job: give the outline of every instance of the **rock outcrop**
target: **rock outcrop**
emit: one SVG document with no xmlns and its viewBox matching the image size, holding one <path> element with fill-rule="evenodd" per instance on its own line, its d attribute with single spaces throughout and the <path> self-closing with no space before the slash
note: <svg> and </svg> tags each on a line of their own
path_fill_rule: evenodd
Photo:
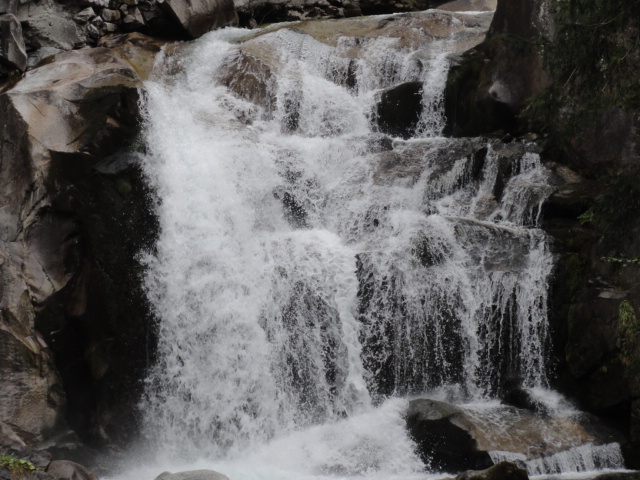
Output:
<svg viewBox="0 0 640 480">
<path fill-rule="evenodd" d="M 136 274 L 134 257 L 145 244 L 150 245 L 155 223 L 148 209 L 145 188 L 133 153 L 119 153 L 134 140 L 138 130 L 138 104 L 141 82 L 149 73 L 160 44 L 139 34 L 112 39 L 107 46 L 58 54 L 49 63 L 29 71 L 17 85 L 0 96 L 1 127 L 0 142 L 2 197 L 0 244 L 2 287 L 0 291 L 0 370 L 3 379 L 12 379 L 2 393 L 0 419 L 15 426 L 23 439 L 32 442 L 65 428 L 66 403 L 73 414 L 72 426 L 85 435 L 105 439 L 119 429 L 118 436 L 131 429 L 134 380 L 139 377 L 145 358 L 146 327 L 144 300 Z M 127 361 L 126 351 L 141 353 Z M 128 350 L 131 342 L 144 346 Z M 114 418 L 119 408 L 126 417 Z"/>
</svg>

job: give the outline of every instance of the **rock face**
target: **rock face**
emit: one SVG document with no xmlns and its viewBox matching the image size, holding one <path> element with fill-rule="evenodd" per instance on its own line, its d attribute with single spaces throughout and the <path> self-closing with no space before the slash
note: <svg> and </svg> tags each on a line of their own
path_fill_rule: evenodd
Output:
<svg viewBox="0 0 640 480">
<path fill-rule="evenodd" d="M 638 334 L 640 330 L 640 288 L 637 281 L 640 271 L 637 260 L 640 256 L 640 223 L 636 210 L 640 204 L 639 135 L 636 110 L 612 106 L 591 112 L 588 118 L 572 122 L 572 129 L 567 129 L 561 113 L 576 106 L 556 105 L 559 120 L 546 124 L 547 132 L 555 139 L 547 154 L 556 175 L 553 191 L 545 208 L 543 227 L 555 240 L 552 247 L 557 256 L 555 275 L 551 289 L 551 318 L 558 369 L 557 387 L 576 399 L 582 407 L 630 426 L 626 458 L 628 466 L 639 468 L 640 446 L 636 404 L 640 396 Z M 544 93 L 555 72 L 543 69 L 543 57 L 534 40 L 541 34 L 553 41 L 555 29 L 548 0 L 498 1 L 496 13 L 486 41 L 479 47 L 464 54 L 450 73 L 446 95 L 448 132 L 455 135 L 475 135 L 499 129 L 516 132 L 524 127 L 518 117 L 530 97 Z M 582 91 L 597 97 L 603 95 L 600 90 L 590 91 L 590 81 L 586 79 L 579 85 Z"/>
<path fill-rule="evenodd" d="M 105 439 L 119 429 L 115 435 L 124 435 L 132 419 L 114 418 L 114 410 L 123 409 L 131 414 L 132 390 L 145 362 L 146 312 L 133 257 L 152 237 L 155 224 L 149 213 L 146 193 L 133 154 L 117 154 L 137 135 L 138 90 L 160 46 L 140 34 L 113 40 L 110 46 L 58 54 L 52 62 L 27 72 L 23 80 L 0 97 L 0 116 L 4 119 L 0 131 L 0 182 L 2 186 L 2 231 L 0 235 L 1 274 L 0 305 L 0 373 L 13 388 L 2 390 L 0 420 L 11 422 L 31 440 L 64 428 L 65 398 L 73 415 L 72 426 L 83 434 Z M 126 350 L 141 354 L 126 362 Z M 129 349 L 131 343 L 144 346 Z M 54 358 L 60 377 L 53 366 Z"/>
<path fill-rule="evenodd" d="M 551 80 L 542 67 L 542 56 L 532 41 L 540 34 L 551 34 L 552 28 L 546 0 L 516 0 L 512 2 L 499 1 L 486 41 L 475 49 L 465 53 L 451 70 L 446 92 L 446 107 L 448 123 L 447 134 L 472 136 L 499 129 L 514 131 L 519 126 L 516 116 L 531 96 L 539 93 L 549 86 Z"/>
</svg>

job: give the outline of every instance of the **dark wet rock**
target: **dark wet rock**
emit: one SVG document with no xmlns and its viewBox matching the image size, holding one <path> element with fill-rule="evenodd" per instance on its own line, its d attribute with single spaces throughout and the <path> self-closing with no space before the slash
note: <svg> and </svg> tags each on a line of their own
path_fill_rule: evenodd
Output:
<svg viewBox="0 0 640 480">
<path fill-rule="evenodd" d="M 422 82 L 408 82 L 381 92 L 376 109 L 375 116 L 379 130 L 383 133 L 393 136 L 404 138 L 409 138 L 414 134 L 420 118 L 423 109 L 422 98 Z"/>
<path fill-rule="evenodd" d="M 418 446 L 418 451 L 422 459 L 431 470 L 451 472 L 459 472 L 465 470 L 489 467 L 493 463 L 487 452 L 479 451 L 475 439 L 465 430 L 454 423 L 453 418 L 462 415 L 462 411 L 453 405 L 426 399 L 418 399 L 410 402 L 407 414 L 407 426 L 409 433 Z"/>
<path fill-rule="evenodd" d="M 467 471 L 462 473 L 455 477 L 455 480 L 528 480 L 528 476 L 527 471 L 510 462 L 502 461 L 484 470 L 478 471 Z"/>
<path fill-rule="evenodd" d="M 549 407 L 533 395 L 530 391 L 523 387 L 519 380 L 509 380 L 504 387 L 503 385 L 502 402 L 503 404 L 510 405 L 518 408 L 532 411 L 542 415 L 547 415 L 550 411 Z"/>
<path fill-rule="evenodd" d="M 24 71 L 27 65 L 27 56 L 22 32 L 22 28 L 17 18 L 11 13 L 0 14 L 0 78 L 8 75 L 15 71 L 21 72 Z"/>
</svg>

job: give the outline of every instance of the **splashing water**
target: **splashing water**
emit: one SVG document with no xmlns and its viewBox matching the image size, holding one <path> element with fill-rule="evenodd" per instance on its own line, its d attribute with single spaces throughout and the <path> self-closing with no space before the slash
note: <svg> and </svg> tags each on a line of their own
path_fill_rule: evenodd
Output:
<svg viewBox="0 0 640 480">
<path fill-rule="evenodd" d="M 548 175 L 532 145 L 518 144 L 516 160 L 511 162 L 498 143 L 475 139 L 441 139 L 444 124 L 443 95 L 453 38 L 433 39 L 419 48 L 395 38 L 340 39 L 326 44 L 296 30 L 280 28 L 252 39 L 242 30 L 228 29 L 205 35 L 183 57 L 162 59 L 156 80 L 146 84 L 146 172 L 157 197 L 161 232 L 154 254 L 148 256 L 147 288 L 158 323 L 158 359 L 149 376 L 142 406 L 147 437 L 167 461 L 205 458 L 235 478 L 301 478 L 362 476 L 406 479 L 425 474 L 404 428 L 404 401 L 392 397 L 419 394 L 435 389 L 455 391 L 460 400 L 495 397 L 506 379 L 519 376 L 527 386 L 546 386 L 547 321 L 547 279 L 553 265 L 545 234 L 537 228 L 540 206 L 549 193 L 545 181 Z M 423 81 L 423 110 L 412 140 L 389 139 L 377 132 L 373 112 L 379 90 L 408 81 Z M 219 81 L 233 60 L 247 58 L 268 66 L 256 74 L 261 99 L 245 97 Z M 259 466 L 254 470 L 241 469 L 234 459 Z"/>
</svg>

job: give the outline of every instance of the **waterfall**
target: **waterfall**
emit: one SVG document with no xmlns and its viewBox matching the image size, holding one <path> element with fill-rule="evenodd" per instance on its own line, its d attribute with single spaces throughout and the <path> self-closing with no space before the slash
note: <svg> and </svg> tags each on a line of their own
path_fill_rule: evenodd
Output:
<svg viewBox="0 0 640 480">
<path fill-rule="evenodd" d="M 454 33 L 426 34 L 430 40 L 366 35 L 322 42 L 298 28 L 275 27 L 259 34 L 231 28 L 207 34 L 180 53 L 160 58 L 155 79 L 147 83 L 145 105 L 147 154 L 143 165 L 156 197 L 161 232 L 154 252 L 147 255 L 146 287 L 157 319 L 158 343 L 157 360 L 148 377 L 142 406 L 146 435 L 163 455 L 185 459 L 203 457 L 225 462 L 240 457 L 307 475 L 416 475 L 423 467 L 403 426 L 404 397 L 447 391 L 451 401 L 494 399 L 508 379 L 519 378 L 528 387 L 547 386 L 547 284 L 553 263 L 545 233 L 537 227 L 542 203 L 549 193 L 547 169 L 541 164 L 535 145 L 516 142 L 508 147 L 491 139 L 443 139 L 443 93 L 451 52 L 469 32 L 463 16 L 441 13 L 440 21 Z M 377 131 L 375 109 L 381 90 L 416 80 L 422 83 L 422 108 L 412 139 L 389 138 Z M 412 17 L 379 17 L 380 26 Z M 247 75 L 243 85 L 239 76 L 224 78 L 230 69 Z"/>
</svg>

